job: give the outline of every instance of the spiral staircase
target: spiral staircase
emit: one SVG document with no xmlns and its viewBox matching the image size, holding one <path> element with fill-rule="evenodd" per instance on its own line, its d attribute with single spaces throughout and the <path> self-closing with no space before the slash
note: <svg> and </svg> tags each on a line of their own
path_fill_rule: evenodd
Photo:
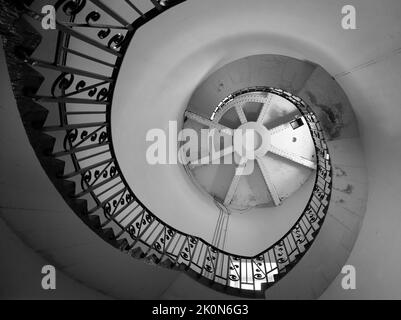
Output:
<svg viewBox="0 0 401 320">
<path fill-rule="evenodd" d="M 122 252 L 146 263 L 182 272 L 210 288 L 227 295 L 251 298 L 270 298 L 291 296 L 290 289 L 296 284 L 311 280 L 316 269 L 326 278 L 313 295 L 318 296 L 337 275 L 349 254 L 356 239 L 366 207 L 367 187 L 365 168 L 356 120 L 347 97 L 335 80 L 321 66 L 306 60 L 295 61 L 282 55 L 273 57 L 255 56 L 256 65 L 273 63 L 292 75 L 284 79 L 283 73 L 276 79 L 270 75 L 251 80 L 239 80 L 227 88 L 223 85 L 215 95 L 208 94 L 208 84 L 196 90 L 191 105 L 207 119 L 212 119 L 217 110 L 235 96 L 264 91 L 277 95 L 294 105 L 304 120 L 312 140 L 316 159 L 310 192 L 303 203 L 298 196 L 288 206 L 277 210 L 291 210 L 296 216 L 285 223 L 286 232 L 270 239 L 262 238 L 254 250 L 242 249 L 236 252 L 236 241 L 226 248 L 205 233 L 188 232 L 180 218 L 175 225 L 173 216 L 163 213 L 160 207 L 149 204 L 149 198 L 158 199 L 158 187 L 141 189 L 142 179 L 137 175 L 140 169 L 138 163 L 128 164 L 121 155 L 127 141 L 116 128 L 127 126 L 129 121 L 121 118 L 122 98 L 135 105 L 127 113 L 127 119 L 137 115 L 138 119 L 146 119 L 147 102 L 126 97 L 133 89 L 126 85 L 132 72 L 128 63 L 141 43 L 141 30 L 159 19 L 169 20 L 169 13 L 179 16 L 181 7 L 190 9 L 191 1 L 133 1 L 61 0 L 53 2 L 57 12 L 57 31 L 41 30 L 43 1 L 3 1 L 2 17 L 11 27 L 2 36 L 9 74 L 18 108 L 29 141 L 42 167 L 50 180 L 69 207 L 98 236 Z M 228 72 L 230 64 L 221 64 L 202 79 L 209 83 L 222 79 Z M 151 82 L 139 67 L 134 81 Z M 140 138 L 147 127 L 142 127 L 139 123 L 130 129 Z M 137 63 L 141 65 L 147 54 L 145 49 L 139 49 Z M 220 212 L 216 228 L 222 228 L 225 215 Z M 321 265 L 324 259 L 334 259 L 337 263 Z M 185 122 L 191 114 L 181 109 Z M 133 156 L 140 157 L 138 149 L 134 147 Z M 161 68 L 167 61 L 154 66 L 148 68 Z M 274 204 L 280 201 L 270 192 Z M 201 108 L 206 105 L 212 109 L 207 111 Z M 296 293 L 294 297 L 302 297 L 304 293 Z M 289 158 L 281 151 L 280 157 Z M 149 61 L 155 58 L 149 52 Z M 230 57 L 229 62 L 239 61 Z M 135 169 L 129 172 L 129 164 Z"/>
</svg>

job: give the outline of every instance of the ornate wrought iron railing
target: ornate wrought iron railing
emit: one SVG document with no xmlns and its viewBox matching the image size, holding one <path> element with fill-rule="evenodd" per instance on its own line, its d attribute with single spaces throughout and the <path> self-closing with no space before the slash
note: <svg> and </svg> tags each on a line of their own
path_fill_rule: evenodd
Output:
<svg viewBox="0 0 401 320">
<path fill-rule="evenodd" d="M 9 69 L 22 119 L 31 142 L 44 169 L 66 201 L 82 220 L 104 239 L 122 251 L 140 259 L 166 267 L 183 270 L 201 282 L 226 293 L 250 297 L 263 297 L 266 289 L 288 273 L 302 257 L 315 239 L 325 218 L 330 200 L 332 185 L 332 172 L 329 152 L 319 123 L 312 111 L 302 100 L 283 90 L 272 88 L 250 88 L 229 96 L 223 103 L 227 102 L 238 94 L 255 91 L 269 91 L 290 100 L 300 111 L 306 120 L 316 148 L 317 166 L 315 185 L 307 205 L 297 221 L 281 239 L 255 256 L 240 256 L 223 251 L 200 238 L 187 234 L 168 225 L 147 209 L 135 195 L 125 180 L 114 151 L 111 130 L 111 112 L 114 89 L 124 55 L 137 30 L 163 12 L 184 1 L 136 1 L 60 0 L 53 3 L 57 11 L 57 43 L 49 42 L 51 32 L 40 32 L 40 23 L 43 16 L 37 9 L 42 1 L 19 1 L 15 10 L 18 14 L 9 16 L 10 29 L 4 40 Z M 53 47 L 54 59 L 49 61 L 36 56 L 40 39 L 49 49 Z M 36 31 L 24 22 L 25 18 L 38 25 Z M 11 7 L 16 5 L 9 1 Z"/>
</svg>

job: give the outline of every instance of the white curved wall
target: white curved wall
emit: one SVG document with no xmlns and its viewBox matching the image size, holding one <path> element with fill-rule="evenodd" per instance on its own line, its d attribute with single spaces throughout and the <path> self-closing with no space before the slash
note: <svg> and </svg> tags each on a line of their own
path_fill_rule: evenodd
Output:
<svg viewBox="0 0 401 320">
<path fill-rule="evenodd" d="M 232 37 L 230 53 L 234 56 L 243 53 L 234 49 L 236 40 L 241 41 L 245 29 L 254 28 L 259 32 L 263 30 L 291 38 L 292 47 L 286 49 L 298 57 L 302 57 L 317 62 L 334 75 L 345 91 L 355 111 L 363 137 L 364 147 L 368 166 L 370 191 L 366 214 L 359 237 L 348 262 L 357 268 L 357 291 L 345 291 L 340 288 L 340 276 L 324 294 L 322 298 L 401 298 L 401 280 L 399 268 L 401 258 L 399 254 L 400 226 L 401 162 L 401 110 L 400 106 L 401 60 L 400 54 L 401 42 L 401 2 L 397 0 L 374 1 L 358 0 L 351 1 L 357 11 L 357 30 L 345 31 L 340 27 L 341 7 L 346 3 L 342 1 L 305 1 L 251 1 L 232 1 L 230 6 L 212 4 L 209 0 L 207 5 L 195 11 L 198 16 L 207 15 L 207 23 L 196 18 L 186 16 L 180 21 L 171 22 L 176 25 L 177 34 L 184 34 L 182 46 L 187 43 L 199 47 L 206 38 L 210 39 L 224 32 Z M 186 23 L 202 31 L 201 35 L 196 37 L 188 31 L 185 38 Z M 261 41 L 251 49 L 257 51 L 263 45 Z M 224 17 L 235 22 L 224 26 Z M 206 30 L 215 21 L 219 27 Z M 196 63 L 202 65 L 202 59 L 195 59 Z M 245 14 L 251 7 L 253 12 L 249 15 Z M 224 47 L 230 48 L 229 43 L 224 43 Z M 222 49 L 216 45 L 216 52 Z"/>
<path fill-rule="evenodd" d="M 208 50 L 200 50 L 198 55 L 182 62 L 182 68 L 172 61 L 155 56 L 158 52 L 146 51 L 147 57 L 145 61 L 169 72 L 171 76 L 179 77 L 181 71 L 189 67 L 202 71 L 204 78 L 211 70 L 204 61 L 213 61 L 216 68 L 229 61 L 250 53 L 266 53 L 266 49 L 300 58 L 305 58 L 320 64 L 333 74 L 342 86 L 351 102 L 356 113 L 363 136 L 366 158 L 368 165 L 370 190 L 365 219 L 359 237 L 348 262 L 357 268 L 357 291 L 345 291 L 341 289 L 339 276 L 322 297 L 327 298 L 401 298 L 401 278 L 399 274 L 400 257 L 399 252 L 401 218 L 399 214 L 401 187 L 401 171 L 399 167 L 401 160 L 401 109 L 399 103 L 401 96 L 399 85 L 401 78 L 401 60 L 400 56 L 401 40 L 400 24 L 401 18 L 401 4 L 399 0 L 372 1 L 352 0 L 357 10 L 357 30 L 345 31 L 340 27 L 342 5 L 347 4 L 342 1 L 249 1 L 231 1 L 228 7 L 221 1 L 202 0 L 197 2 L 191 1 L 172 10 L 184 10 L 189 4 L 199 6 L 192 16 L 182 15 L 181 19 L 171 21 L 171 27 L 176 29 L 167 46 L 175 51 L 178 62 L 182 51 L 201 47 L 208 40 Z M 183 297 L 183 288 L 189 283 L 171 286 L 171 292 L 163 297 Z M 151 41 L 156 42 L 159 37 L 166 37 L 162 30 L 154 27 Z M 222 61 L 215 56 L 222 52 L 228 53 L 226 61 Z M 254 29 L 256 36 L 249 38 L 244 30 Z M 187 85 L 180 94 L 189 96 L 191 86 Z M 147 71 L 144 62 L 138 71 L 145 76 Z M 268 34 L 271 40 L 268 44 L 263 41 L 264 37 L 261 33 Z M 215 40 L 221 35 L 227 39 L 222 42 Z M 204 15 L 208 16 L 207 23 L 199 18 Z M 246 49 L 240 49 L 238 43 L 245 44 Z M 159 19 L 168 19 L 168 12 Z M 224 25 L 225 17 L 232 23 Z M 167 48 L 161 47 L 159 53 Z M 193 31 L 199 31 L 197 37 Z M 7 194 L 7 199 L 14 196 Z M 211 29 L 212 22 L 216 27 Z M 188 24 L 195 29 L 187 28 Z M 252 13 L 247 13 L 251 7 Z M 284 42 L 278 40 L 286 38 Z M 193 81 L 200 81 L 199 77 Z"/>
<path fill-rule="evenodd" d="M 144 155 L 148 145 L 145 140 L 146 133 L 153 128 L 161 128 L 167 131 L 168 121 L 181 119 L 192 94 L 205 79 L 223 65 L 243 57 L 261 54 L 286 55 L 319 63 L 334 75 L 343 62 L 333 47 L 333 41 L 327 41 L 326 37 L 340 37 L 336 32 L 345 32 L 341 27 L 341 6 L 337 4 L 338 16 L 332 6 L 324 6 L 313 1 L 304 6 L 305 2 L 295 4 L 289 2 L 269 4 L 265 1 L 241 1 L 219 2 L 211 1 L 189 1 L 165 13 L 139 30 L 127 53 L 117 85 L 113 103 L 112 120 L 112 131 L 118 159 L 123 172 L 136 195 L 159 217 L 180 230 L 209 239 L 217 219 L 216 210 L 211 202 L 208 207 L 204 198 L 188 179 L 180 166 L 148 166 Z M 297 92 L 320 114 L 321 103 L 343 105 L 343 117 L 349 121 L 339 136 L 330 136 L 329 147 L 336 170 L 345 170 L 350 177 L 335 177 L 333 199 L 328 218 L 315 244 L 293 271 L 266 293 L 268 298 L 317 298 L 341 269 L 347 258 L 358 233 L 365 208 L 366 194 L 366 177 L 363 155 L 353 114 L 348 101 L 339 88 L 330 83 L 331 79 L 313 66 L 309 70 L 301 65 L 296 65 L 260 58 L 258 62 L 244 59 L 241 67 L 216 76 L 195 100 L 203 104 L 193 106 L 201 115 L 203 106 L 213 105 L 235 90 L 253 85 L 271 85 Z M 229 222 L 235 237 L 227 237 L 228 251 L 242 254 L 264 250 L 263 246 L 279 238 L 284 233 L 277 227 L 272 233 L 264 221 L 254 230 L 247 217 Z M 311 20 L 313 2 L 323 14 L 333 16 L 317 33 Z M 304 197 L 299 194 L 287 200 L 292 212 L 297 213 L 304 208 Z M 276 209 L 278 221 L 287 229 L 295 220 L 279 211 L 285 207 Z M 288 14 L 287 8 L 290 3 L 303 19 Z M 351 180 L 354 193 L 350 196 L 345 191 Z M 281 225 L 272 219 L 271 226 Z M 309 92 L 314 92 L 317 97 L 310 97 Z M 264 18 L 267 12 L 271 13 L 268 19 Z M 336 25 L 334 32 L 329 29 Z M 347 202 L 344 206 L 340 201 Z"/>
</svg>

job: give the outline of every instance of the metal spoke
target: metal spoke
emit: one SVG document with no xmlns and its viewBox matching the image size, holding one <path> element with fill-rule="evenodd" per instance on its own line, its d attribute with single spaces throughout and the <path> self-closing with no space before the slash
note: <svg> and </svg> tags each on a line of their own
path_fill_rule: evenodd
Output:
<svg viewBox="0 0 401 320">
<path fill-rule="evenodd" d="M 189 111 L 185 111 L 185 116 L 189 119 L 193 120 L 199 123 L 200 124 L 207 126 L 212 129 L 216 129 L 224 133 L 229 135 L 233 135 L 233 131 L 232 129 L 208 119 L 205 118 L 199 115 Z"/>
<path fill-rule="evenodd" d="M 269 130 L 269 133 L 272 135 L 278 134 L 278 133 L 288 129 L 291 128 L 290 122 L 285 122 L 287 123 L 284 123 L 273 128 Z M 291 121 L 293 121 L 292 119 Z"/>
<path fill-rule="evenodd" d="M 240 106 L 236 106 L 235 108 L 241 123 L 242 124 L 246 123 L 247 121 L 247 119 L 242 107 Z"/>
<path fill-rule="evenodd" d="M 303 117 L 300 117 L 298 112 L 294 112 L 290 114 L 287 114 L 289 115 L 283 117 L 281 123 L 270 129 L 269 130 L 270 134 L 273 135 L 277 134 L 288 129 L 293 129 L 291 125 L 292 122 L 298 119 L 303 119 L 301 120 L 305 121 Z"/>
<path fill-rule="evenodd" d="M 257 158 L 257 162 L 261 171 L 268 190 L 275 205 L 277 206 L 281 204 L 281 201 L 275 186 L 274 185 L 272 181 L 269 173 L 263 161 L 263 159 Z"/>
<path fill-rule="evenodd" d="M 315 170 L 317 166 L 315 162 L 296 154 L 283 150 L 272 145 L 271 145 L 269 151 L 274 154 L 304 166 Z"/>
<path fill-rule="evenodd" d="M 213 164 L 223 157 L 224 157 L 233 153 L 234 151 L 233 145 L 228 147 L 222 150 L 218 151 L 213 150 L 210 156 L 210 153 L 206 156 L 193 160 L 192 160 L 188 163 L 193 166 L 200 166 L 204 165 Z"/>
<path fill-rule="evenodd" d="M 242 158 L 240 162 L 236 169 L 236 171 L 229 188 L 226 195 L 224 202 L 225 205 L 229 205 L 231 202 L 237 189 L 242 173 L 245 169 L 246 165 L 249 163 L 246 159 Z"/>
<path fill-rule="evenodd" d="M 263 105 L 258 117 L 257 122 L 262 123 L 265 119 L 267 111 L 271 104 L 273 99 L 274 95 L 273 95 L 269 93 L 267 96 L 266 100 Z"/>
</svg>

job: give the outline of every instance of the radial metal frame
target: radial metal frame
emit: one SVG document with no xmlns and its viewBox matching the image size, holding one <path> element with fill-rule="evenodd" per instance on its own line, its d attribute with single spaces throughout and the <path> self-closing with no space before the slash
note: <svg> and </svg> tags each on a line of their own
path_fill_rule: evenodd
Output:
<svg viewBox="0 0 401 320">
<path fill-rule="evenodd" d="M 207 147 L 207 156 L 201 151 L 196 159 L 186 159 L 186 167 L 192 179 L 196 180 L 195 176 L 190 169 L 210 164 L 221 164 L 221 159 L 228 159 L 230 165 L 232 162 L 233 155 L 237 155 L 236 169 L 231 183 L 227 191 L 223 204 L 228 209 L 237 189 L 241 177 L 245 172 L 249 173 L 253 169 L 248 170 L 249 161 L 254 161 L 258 164 L 269 194 L 275 206 L 278 206 L 283 202 L 271 178 L 271 174 L 263 161 L 264 157 L 272 154 L 313 170 L 317 168 L 314 160 L 307 159 L 301 156 L 288 151 L 284 150 L 270 142 L 270 137 L 275 135 L 290 127 L 291 129 L 291 123 L 302 118 L 297 114 L 293 120 L 282 122 L 269 130 L 265 126 L 266 115 L 274 100 L 274 93 L 267 87 L 262 91 L 252 91 L 242 95 L 235 93 L 231 95 L 231 99 L 219 105 L 218 109 L 214 111 L 209 119 L 194 113 L 188 110 L 184 112 L 185 120 L 191 120 L 199 124 L 207 127 L 212 136 L 219 137 L 228 136 L 232 139 L 228 145 L 224 145 L 222 150 L 217 138 L 218 149 L 214 144 Z M 246 128 L 250 128 L 263 138 L 259 147 L 247 156 L 238 154 L 233 145 L 235 145 L 235 137 L 240 138 L 238 145 L 244 145 L 243 135 Z M 225 114 L 234 108 L 240 122 L 239 128 L 233 128 L 225 126 L 220 123 Z M 248 121 L 243 108 L 246 103 L 257 103 L 261 104 L 261 108 L 258 112 L 257 121 Z M 185 158 L 186 149 L 182 149 L 183 159 Z"/>
</svg>

